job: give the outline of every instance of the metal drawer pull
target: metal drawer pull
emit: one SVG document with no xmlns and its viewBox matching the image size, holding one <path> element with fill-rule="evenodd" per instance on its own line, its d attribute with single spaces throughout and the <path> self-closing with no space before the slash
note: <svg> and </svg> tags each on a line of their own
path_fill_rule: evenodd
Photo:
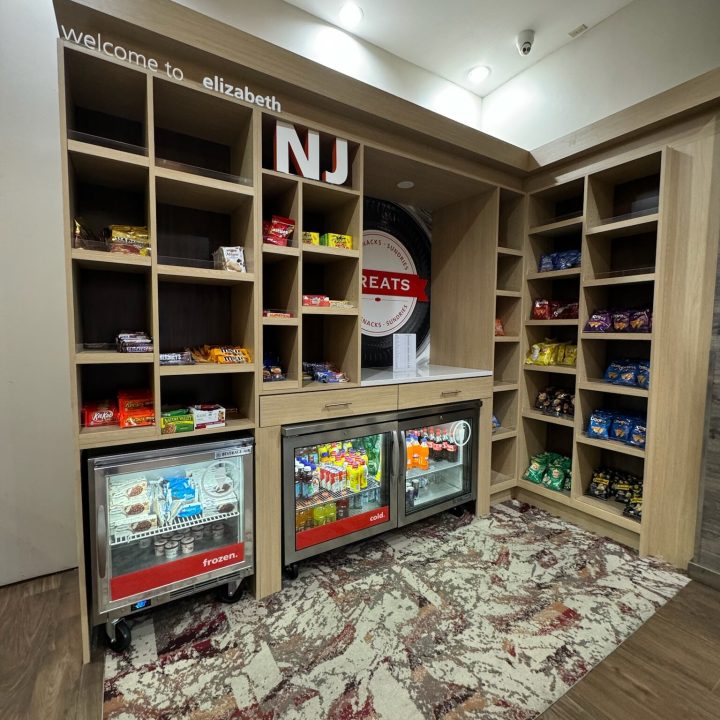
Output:
<svg viewBox="0 0 720 720">
<path fill-rule="evenodd" d="M 461 392 L 461 390 L 454 390 L 452 391 L 442 391 L 441 396 L 444 397 L 459 395 Z"/>
<path fill-rule="evenodd" d="M 330 403 L 325 405 L 324 407 L 325 409 L 329 409 L 345 407 L 348 407 L 353 403 L 349 402 L 340 402 L 336 403 Z"/>
</svg>

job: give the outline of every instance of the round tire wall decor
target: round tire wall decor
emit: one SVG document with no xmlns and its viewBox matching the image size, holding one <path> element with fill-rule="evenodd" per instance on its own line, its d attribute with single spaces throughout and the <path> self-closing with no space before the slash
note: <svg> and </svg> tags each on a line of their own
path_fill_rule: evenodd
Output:
<svg viewBox="0 0 720 720">
<path fill-rule="evenodd" d="M 425 353 L 429 345 L 430 329 L 430 278 L 431 258 L 429 217 L 414 209 L 379 199 L 365 198 L 363 224 L 362 308 L 362 367 L 388 367 L 393 365 L 393 334 L 398 333 L 415 333 L 418 358 Z"/>
</svg>

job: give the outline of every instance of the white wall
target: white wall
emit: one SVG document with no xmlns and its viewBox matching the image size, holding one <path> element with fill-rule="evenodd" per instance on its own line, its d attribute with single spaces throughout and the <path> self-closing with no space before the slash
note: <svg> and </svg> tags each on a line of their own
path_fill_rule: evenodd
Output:
<svg viewBox="0 0 720 720">
<path fill-rule="evenodd" d="M 244 0 L 240 2 L 225 0 L 173 0 L 178 3 L 314 61 L 474 128 L 480 129 L 482 99 L 473 93 L 359 38 L 354 37 L 295 7 L 279 0 Z"/>
<path fill-rule="evenodd" d="M 481 130 L 527 149 L 532 149 L 720 66 L 720 0 L 636 0 L 569 44 L 543 59 L 484 98 Z"/>
<path fill-rule="evenodd" d="M 0 223 L 3 252 L 0 275 L 0 585 L 76 566 L 71 412 L 69 401 L 66 302 L 59 143 L 56 36 L 51 0 L 1 0 L 0 24 L 4 29 L 0 50 Z"/>
</svg>

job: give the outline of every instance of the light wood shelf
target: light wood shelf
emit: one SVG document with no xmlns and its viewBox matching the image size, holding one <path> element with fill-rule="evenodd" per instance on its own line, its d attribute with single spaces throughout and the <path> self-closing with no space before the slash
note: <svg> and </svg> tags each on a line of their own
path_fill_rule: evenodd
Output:
<svg viewBox="0 0 720 720">
<path fill-rule="evenodd" d="M 116 253 L 78 248 L 71 249 L 71 259 L 80 267 L 84 267 L 107 270 L 115 270 L 128 272 L 135 271 L 135 272 L 149 270 L 152 264 L 151 257 L 132 254 Z"/>
<path fill-rule="evenodd" d="M 511 427 L 505 427 L 501 426 L 493 431 L 491 439 L 493 443 L 494 442 L 502 440 L 516 437 L 518 432 L 517 428 Z"/>
<path fill-rule="evenodd" d="M 127 353 L 114 351 L 80 350 L 75 353 L 75 362 L 80 365 L 105 364 L 124 364 L 147 363 L 153 363 L 155 359 L 155 352 L 133 353 Z"/>
<path fill-rule="evenodd" d="M 101 426 L 99 427 L 86 428 L 82 427 L 79 430 L 78 441 L 81 448 L 85 448 L 114 445 L 125 444 L 155 439 L 159 438 L 159 429 L 155 426 L 148 426 L 132 428 L 120 428 L 117 426 Z"/>
<path fill-rule="evenodd" d="M 515 390 L 518 390 L 519 386 L 518 382 L 509 382 L 501 380 L 496 380 L 493 384 L 493 392 L 503 392 Z"/>
<path fill-rule="evenodd" d="M 300 248 L 293 246 L 280 246 L 267 243 L 262 243 L 262 251 L 263 255 L 295 257 L 300 257 Z"/>
<path fill-rule="evenodd" d="M 159 371 L 160 376 L 181 376 L 220 375 L 244 373 L 255 373 L 255 363 L 249 363 L 226 364 L 216 363 L 199 363 L 191 365 L 170 365 L 160 366 Z"/>
<path fill-rule="evenodd" d="M 586 287 L 596 287 L 613 286 L 643 283 L 654 282 L 656 276 L 654 272 L 651 273 L 643 273 L 630 275 L 626 275 L 612 278 L 591 278 L 584 280 L 583 285 Z"/>
<path fill-rule="evenodd" d="M 561 270 L 555 270 L 542 272 L 534 271 L 527 274 L 526 279 L 528 280 L 532 280 L 547 279 L 545 280 L 559 279 L 580 276 L 583 268 L 579 267 Z"/>
<path fill-rule="evenodd" d="M 522 412 L 522 417 L 561 426 L 573 428 L 575 423 L 573 418 L 557 417 L 542 413 L 541 412 L 529 409 L 524 409 Z"/>
<path fill-rule="evenodd" d="M 529 228 L 528 234 L 535 236 L 561 236 L 581 229 L 584 221 L 583 217 L 579 216 L 540 225 Z"/>
<path fill-rule="evenodd" d="M 492 471 L 491 476 L 490 494 L 492 495 L 513 489 L 517 484 L 515 478 L 511 477 Z"/>
<path fill-rule="evenodd" d="M 359 250 L 330 247 L 306 243 L 302 245 L 302 255 L 308 259 L 323 260 L 348 259 L 358 259 L 360 255 Z"/>
<path fill-rule="evenodd" d="M 524 255 L 524 251 L 521 249 L 517 249 L 508 247 L 498 246 L 497 251 L 498 255 L 514 256 L 515 257 L 522 258 Z"/>
<path fill-rule="evenodd" d="M 545 366 L 529 364 L 524 364 L 523 366 L 524 370 L 534 372 L 543 372 L 560 374 L 575 375 L 577 374 L 577 368 L 572 366 L 549 365 Z"/>
<path fill-rule="evenodd" d="M 629 517 L 623 516 L 624 505 L 616 502 L 613 498 L 606 501 L 586 495 L 582 495 L 573 499 L 573 506 L 580 510 L 600 519 L 604 520 L 618 526 L 636 533 L 641 533 L 641 523 Z"/>
<path fill-rule="evenodd" d="M 646 341 L 650 341 L 654 338 L 652 333 L 604 333 L 582 332 L 579 337 L 584 340 L 608 340 L 631 341 L 635 340 Z"/>
<path fill-rule="evenodd" d="M 523 296 L 521 291 L 505 290 L 498 289 L 496 292 L 496 297 L 502 297 L 515 298 L 519 299 Z"/>
<path fill-rule="evenodd" d="M 278 381 L 262 382 L 261 388 L 261 392 L 266 393 L 273 393 L 286 392 L 300 389 L 300 380 L 285 380 L 283 381 Z"/>
<path fill-rule="evenodd" d="M 208 435 L 212 435 L 233 432 L 252 430 L 255 428 L 255 423 L 247 418 L 226 418 L 226 426 L 205 428 L 177 434 L 165 435 L 159 436 L 162 438 L 182 438 L 203 437 Z"/>
<path fill-rule="evenodd" d="M 621 395 L 637 397 L 648 397 L 649 393 L 648 389 L 637 387 L 612 384 L 600 379 L 587 379 L 589 380 L 579 381 L 577 385 L 578 389 Z"/>
<path fill-rule="evenodd" d="M 263 326 L 297 326 L 299 323 L 299 318 L 295 317 L 263 317 L 262 322 Z"/>
<path fill-rule="evenodd" d="M 141 167 L 148 168 L 150 164 L 148 156 L 124 151 L 102 145 L 85 142 L 72 139 L 68 139 L 67 144 L 68 151 L 72 153 L 77 153 L 94 157 L 104 160 L 109 160 L 120 163 L 125 163 Z"/>
<path fill-rule="evenodd" d="M 173 190 L 176 195 L 176 200 L 183 201 L 187 199 L 206 198 L 209 203 L 206 209 L 212 209 L 212 205 L 218 210 L 231 210 L 236 208 L 240 196 L 253 197 L 255 192 L 253 187 L 243 184 L 197 174 L 156 165 L 154 171 L 156 178 L 163 181 L 170 181 L 175 184 Z"/>
<path fill-rule="evenodd" d="M 513 336 L 508 335 L 504 336 L 495 336 L 494 341 L 498 343 L 518 343 L 520 340 L 519 336 Z"/>
<path fill-rule="evenodd" d="M 578 433 L 576 437 L 577 442 L 590 446 L 597 447 L 602 449 L 640 458 L 645 458 L 645 450 L 625 443 L 611 440 L 600 440 L 588 437 L 585 433 Z"/>
<path fill-rule="evenodd" d="M 559 326 L 577 326 L 579 322 L 577 319 L 553 319 L 549 320 L 528 320 L 523 322 L 526 327 L 538 326 L 540 327 L 544 326 L 546 327 Z"/>
<path fill-rule="evenodd" d="M 653 231 L 657 228 L 659 213 L 656 212 L 634 218 L 597 225 L 586 230 L 586 236 L 593 237 L 601 236 L 605 238 L 622 237 L 635 235 Z"/>
<path fill-rule="evenodd" d="M 224 270 L 219 270 L 162 264 L 157 267 L 158 278 L 177 282 L 202 283 L 224 285 L 233 285 L 244 282 L 251 283 L 255 281 L 255 277 L 254 273 L 243 273 Z"/>
<path fill-rule="evenodd" d="M 301 311 L 304 316 L 359 316 L 359 308 L 329 307 L 302 306 Z"/>
<path fill-rule="evenodd" d="M 517 487 L 543 497 L 548 498 L 558 503 L 569 507 L 574 505 L 569 492 L 552 490 L 542 485 L 533 483 L 523 479 L 519 479 L 517 482 Z"/>
</svg>

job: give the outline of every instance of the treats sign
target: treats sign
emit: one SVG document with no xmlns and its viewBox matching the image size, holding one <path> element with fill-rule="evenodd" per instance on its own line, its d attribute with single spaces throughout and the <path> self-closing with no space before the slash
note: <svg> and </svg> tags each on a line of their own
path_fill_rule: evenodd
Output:
<svg viewBox="0 0 720 720">
<path fill-rule="evenodd" d="M 290 173 L 290 165 L 291 161 L 296 174 L 309 179 L 320 180 L 331 184 L 342 185 L 348 180 L 349 166 L 348 145 L 347 140 L 333 137 L 332 160 L 332 168 L 321 172 L 320 134 L 312 129 L 306 131 L 304 144 L 293 125 L 278 120 L 276 124 L 274 146 L 274 169 L 279 172 Z"/>
</svg>

